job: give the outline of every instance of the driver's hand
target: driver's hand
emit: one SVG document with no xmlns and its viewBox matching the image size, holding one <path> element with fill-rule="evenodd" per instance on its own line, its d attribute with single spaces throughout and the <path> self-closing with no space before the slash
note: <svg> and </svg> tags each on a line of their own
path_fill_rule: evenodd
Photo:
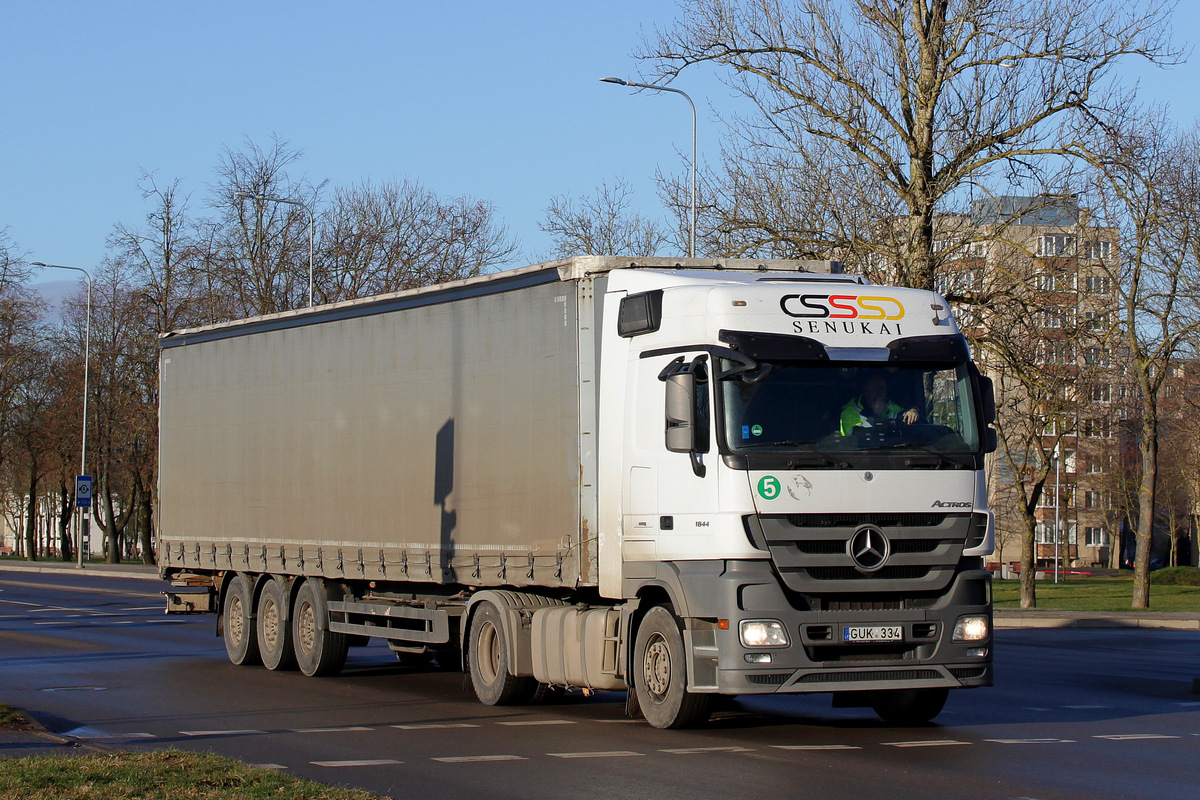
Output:
<svg viewBox="0 0 1200 800">
<path fill-rule="evenodd" d="M 911 408 L 904 412 L 902 419 L 908 425 L 913 425 L 918 421 L 919 415 L 916 409 Z"/>
</svg>

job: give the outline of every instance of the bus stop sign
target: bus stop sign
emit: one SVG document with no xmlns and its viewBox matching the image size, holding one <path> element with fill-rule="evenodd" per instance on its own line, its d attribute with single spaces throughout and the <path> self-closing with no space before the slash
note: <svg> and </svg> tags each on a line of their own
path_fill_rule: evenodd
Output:
<svg viewBox="0 0 1200 800">
<path fill-rule="evenodd" d="M 77 476 L 76 489 L 76 506 L 80 508 L 90 508 L 92 504 L 92 499 L 93 477 L 84 475 L 86 476 Z"/>
</svg>

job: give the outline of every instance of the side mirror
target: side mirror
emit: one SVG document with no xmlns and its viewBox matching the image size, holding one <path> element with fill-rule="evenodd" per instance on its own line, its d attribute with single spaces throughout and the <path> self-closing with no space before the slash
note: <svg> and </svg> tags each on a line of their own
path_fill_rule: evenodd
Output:
<svg viewBox="0 0 1200 800">
<path fill-rule="evenodd" d="M 998 435 L 996 430 L 990 426 L 984 429 L 985 437 L 984 446 L 984 453 L 990 453 L 995 452 L 998 448 Z"/>
<path fill-rule="evenodd" d="M 695 447 L 694 395 L 696 388 L 695 374 L 688 372 L 676 372 L 665 377 L 666 391 L 666 446 L 669 452 L 691 453 Z"/>
<path fill-rule="evenodd" d="M 993 380 L 989 377 L 981 375 L 978 380 L 981 394 L 982 408 L 984 417 L 982 421 L 984 425 L 990 425 L 995 421 L 997 413 Z"/>
</svg>

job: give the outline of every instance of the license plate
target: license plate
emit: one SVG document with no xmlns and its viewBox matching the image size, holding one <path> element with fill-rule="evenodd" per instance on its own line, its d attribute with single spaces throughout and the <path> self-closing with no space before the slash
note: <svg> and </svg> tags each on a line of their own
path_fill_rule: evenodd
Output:
<svg viewBox="0 0 1200 800">
<path fill-rule="evenodd" d="M 843 630 L 843 642 L 890 642 L 903 640 L 903 628 L 899 626 L 846 626 Z"/>
</svg>

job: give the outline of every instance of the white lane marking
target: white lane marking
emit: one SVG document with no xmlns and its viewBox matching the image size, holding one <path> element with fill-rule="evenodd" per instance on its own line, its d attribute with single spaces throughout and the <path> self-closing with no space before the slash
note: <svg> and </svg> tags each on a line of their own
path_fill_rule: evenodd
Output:
<svg viewBox="0 0 1200 800">
<path fill-rule="evenodd" d="M 352 732 L 356 731 L 363 732 L 368 732 L 375 729 L 363 726 L 350 726 L 348 727 L 308 728 L 292 729 L 288 730 L 293 733 L 324 733 L 347 732 Z"/>
<path fill-rule="evenodd" d="M 682 755 L 691 754 L 699 754 L 719 752 L 752 752 L 754 749 L 738 746 L 716 746 L 712 747 L 701 747 L 685 748 L 663 749 L 660 752 L 672 754 L 678 754 Z"/>
<path fill-rule="evenodd" d="M 402 724 L 389 726 L 393 728 L 403 730 L 421 730 L 444 729 L 469 728 L 477 728 L 481 725 L 468 723 L 425 723 L 423 724 Z"/>
<path fill-rule="evenodd" d="M 1047 738 L 1030 738 L 1028 739 L 984 739 L 985 742 L 1004 744 L 1042 744 L 1065 743 L 1074 743 L 1078 740 Z"/>
<path fill-rule="evenodd" d="M 1112 706 L 1100 705 L 1065 705 L 1060 708 L 1071 710 L 1092 710 L 1109 709 L 1113 708 Z"/>
<path fill-rule="evenodd" d="M 251 766 L 263 769 L 274 770 L 286 770 L 287 766 L 273 763 L 259 763 L 257 764 L 251 764 Z"/>
<path fill-rule="evenodd" d="M 125 612 L 155 611 L 162 612 L 162 606 L 152 606 L 150 607 L 140 607 L 124 609 Z"/>
<path fill-rule="evenodd" d="M 1030 711 L 1043 712 L 1048 712 L 1052 710 L 1050 708 L 1038 707 L 1026 707 L 1025 711 L 1026 710 Z"/>
<path fill-rule="evenodd" d="M 1183 737 L 1174 735 L 1154 734 L 1111 734 L 1107 735 L 1096 735 L 1091 738 L 1103 739 L 1115 741 L 1150 740 L 1165 739 L 1178 739 Z"/>
<path fill-rule="evenodd" d="M 534 720 L 532 721 L 514 721 L 498 722 L 497 724 L 505 726 L 536 726 L 563 725 L 577 724 L 573 721 L 569 720 Z"/>
<path fill-rule="evenodd" d="M 1179 702 L 1173 704 L 1181 707 L 1196 707 L 1200 706 L 1200 701 L 1191 701 L 1187 702 Z"/>
<path fill-rule="evenodd" d="M 240 735 L 265 734 L 266 731 L 254 729 L 235 729 L 233 730 L 206 730 L 178 731 L 182 735 L 191 737 L 208 736 L 227 736 Z"/>
<path fill-rule="evenodd" d="M 71 686 L 67 687 L 57 687 L 43 688 L 39 691 L 54 693 L 52 692 L 86 691 L 106 691 L 108 687 L 92 686 Z"/>
<path fill-rule="evenodd" d="M 55 626 L 74 625 L 78 623 L 67 621 L 40 621 L 33 624 L 40 626 Z"/>
<path fill-rule="evenodd" d="M 969 742 L 953 740 L 920 740 L 916 741 L 892 742 L 881 743 L 885 746 L 892 746 L 902 748 L 925 747 L 935 747 L 965 745 L 969 745 Z"/>
<path fill-rule="evenodd" d="M 96 729 L 85 726 L 68 731 L 62 735 L 82 739 L 105 739 L 116 740 L 157 738 L 154 734 L 148 733 L 114 733 Z"/>
<path fill-rule="evenodd" d="M 443 763 L 464 763 L 527 760 L 527 758 L 515 755 L 483 755 L 479 756 L 468 756 L 442 757 L 432 758 L 431 760 Z"/>
<path fill-rule="evenodd" d="M 390 759 L 377 759 L 373 760 L 358 760 L 336 761 L 314 761 L 309 763 L 316 766 L 336 768 L 345 767 L 360 767 L 373 766 L 396 765 L 404 764 L 403 762 Z"/>
<path fill-rule="evenodd" d="M 597 758 L 644 756 L 645 754 L 632 751 L 594 751 L 591 752 L 551 753 L 546 754 L 552 757 L 567 759 L 580 758 Z"/>
<path fill-rule="evenodd" d="M 801 751 L 810 750 L 818 751 L 823 750 L 860 750 L 864 748 L 858 746 L 839 744 L 830 744 L 828 745 L 772 745 L 771 747 L 775 749 L 792 750 L 797 750 Z"/>
</svg>

